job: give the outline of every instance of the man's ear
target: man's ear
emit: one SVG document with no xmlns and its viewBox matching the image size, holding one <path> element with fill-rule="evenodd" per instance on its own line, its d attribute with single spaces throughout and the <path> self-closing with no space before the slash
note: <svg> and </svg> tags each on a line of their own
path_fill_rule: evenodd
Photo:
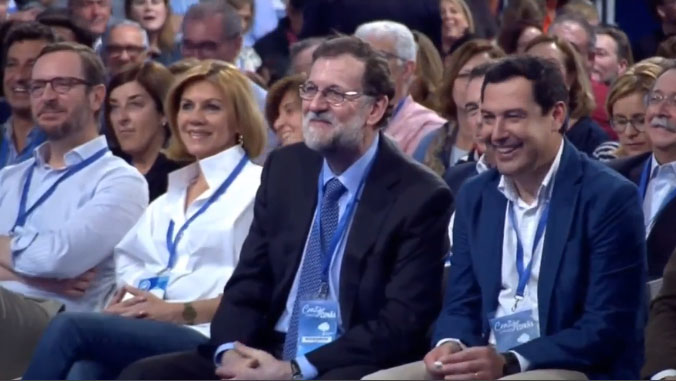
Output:
<svg viewBox="0 0 676 381">
<path fill-rule="evenodd" d="M 625 73 L 629 66 L 628 61 L 625 59 L 620 59 L 618 63 L 619 69 L 618 71 L 618 75 L 621 75 Z"/>
<path fill-rule="evenodd" d="M 568 126 L 564 126 L 564 123 L 566 123 L 568 112 L 568 108 L 564 102 L 557 102 L 554 106 L 551 112 L 554 122 L 552 126 L 552 131 L 562 131 L 568 128 Z"/>
<path fill-rule="evenodd" d="M 375 100 L 372 105 L 371 110 L 368 115 L 365 123 L 369 126 L 375 126 L 381 121 L 385 114 L 389 105 L 390 101 L 388 97 L 384 96 Z"/>
<path fill-rule="evenodd" d="M 88 94 L 88 99 L 90 104 L 90 108 L 96 112 L 97 111 L 102 110 L 106 95 L 106 87 L 102 84 L 92 86 Z"/>
</svg>

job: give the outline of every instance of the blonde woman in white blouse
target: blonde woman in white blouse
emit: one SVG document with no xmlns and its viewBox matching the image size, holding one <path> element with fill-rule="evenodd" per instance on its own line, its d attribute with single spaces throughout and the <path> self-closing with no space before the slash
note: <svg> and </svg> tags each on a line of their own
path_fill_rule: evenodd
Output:
<svg viewBox="0 0 676 381">
<path fill-rule="evenodd" d="M 266 130 L 252 94 L 248 80 L 233 66 L 219 61 L 206 61 L 192 68 L 176 80 L 167 97 L 166 108 L 173 136 L 166 154 L 173 160 L 195 160 L 192 164 L 170 174 L 168 191 L 152 203 L 136 225 L 116 247 L 115 254 L 118 288 L 104 314 L 61 314 L 51 323 L 37 348 L 25 379 L 114 379 L 128 364 L 146 357 L 177 351 L 193 349 L 208 340 L 210 322 L 218 306 L 223 289 L 239 259 L 239 253 L 253 217 L 254 197 L 260 182 L 261 168 L 249 161 L 261 153 L 265 143 Z"/>
</svg>

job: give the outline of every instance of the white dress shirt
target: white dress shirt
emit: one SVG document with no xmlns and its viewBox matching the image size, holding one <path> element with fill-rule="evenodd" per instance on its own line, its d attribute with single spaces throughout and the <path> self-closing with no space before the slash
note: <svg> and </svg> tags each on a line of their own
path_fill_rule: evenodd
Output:
<svg viewBox="0 0 676 381">
<path fill-rule="evenodd" d="M 652 154 L 651 162 L 650 180 L 647 187 L 645 196 L 643 201 L 644 221 L 646 229 L 646 238 L 650 233 L 654 224 L 655 218 L 659 212 L 665 200 L 676 188 L 676 162 L 666 163 L 661 166 Z"/>
<path fill-rule="evenodd" d="M 92 268 L 97 267 L 96 277 L 90 289 L 80 298 L 69 298 L 13 281 L 0 282 L 1 287 L 30 297 L 56 300 L 65 304 L 67 309 L 73 311 L 92 311 L 100 309 L 113 288 L 114 280 L 113 248 L 136 222 L 148 205 L 148 190 L 145 178 L 123 160 L 107 152 L 104 156 L 62 182 L 51 196 L 28 217 L 23 227 L 17 227 L 12 235 L 11 246 L 14 258 L 13 271 L 27 276 L 60 279 L 77 277 Z M 68 152 L 64 157 L 66 168 L 54 169 L 47 164 L 49 149 L 49 142 L 37 148 L 32 159 L 3 169 L 0 174 L 0 235 L 9 235 L 15 223 L 27 171 L 34 170 L 26 204 L 29 208 L 59 179 L 68 168 L 81 162 L 107 146 L 105 137 L 100 136 Z"/>
<path fill-rule="evenodd" d="M 536 195 L 535 202 L 529 205 L 519 197 L 519 194 L 512 180 L 502 175 L 497 189 L 503 193 L 509 202 L 505 211 L 505 218 L 503 238 L 503 250 L 501 272 L 501 288 L 498 298 L 498 306 L 496 311 L 495 318 L 503 317 L 515 313 L 511 310 L 514 306 L 519 277 L 516 267 L 516 233 L 510 222 L 508 208 L 513 205 L 520 236 L 524 250 L 524 268 L 534 255 L 531 275 L 524 291 L 524 299 L 519 302 L 516 312 L 538 308 L 538 298 L 537 293 L 539 276 L 546 230 L 534 253 L 531 252 L 535 238 L 537 227 L 545 207 L 551 198 L 555 178 L 559 167 L 564 146 L 562 141 L 558 152 Z M 516 355 L 522 372 L 528 371 L 530 362 L 515 351 L 511 351 Z M 456 342 L 464 349 L 464 344 L 455 338 L 448 338 L 438 341 L 437 346 L 450 341 Z M 496 341 L 494 333 L 490 331 L 489 345 L 495 345 Z"/>
<path fill-rule="evenodd" d="M 202 214 L 193 220 L 178 243 L 175 265 L 167 274 L 170 279 L 163 299 L 174 302 L 184 302 L 209 299 L 219 296 L 238 262 L 241 248 L 252 222 L 255 195 L 259 186 L 262 168 L 249 161 L 226 191 Z M 244 150 L 239 145 L 171 173 L 169 177 L 168 191 L 152 203 L 134 227 L 115 248 L 115 259 L 118 285 L 129 284 L 137 288 L 139 280 L 156 276 L 167 269 L 169 257 L 166 241 L 168 227 L 171 220 L 175 223 L 174 238 L 187 219 L 205 204 L 214 192 L 229 176 L 245 154 Z M 188 187 L 199 174 L 200 168 L 206 178 L 209 188 L 185 208 Z M 200 324 L 191 327 L 208 337 L 210 324 Z"/>
<path fill-rule="evenodd" d="M 538 310 L 538 283 L 544 244 L 546 237 L 546 229 L 534 252 L 532 250 L 538 224 L 546 206 L 551 198 L 555 177 L 559 167 L 564 145 L 562 141 L 557 155 L 548 172 L 544 178 L 533 203 L 529 205 L 521 199 L 514 183 L 510 178 L 502 176 L 497 189 L 506 197 L 509 202 L 505 211 L 505 218 L 503 238 L 503 249 L 501 273 L 501 288 L 498 298 L 498 305 L 495 317 L 497 318 L 513 314 L 516 292 L 519 281 L 519 276 L 516 266 L 517 239 L 515 230 L 510 221 L 508 208 L 512 205 L 518 227 L 524 254 L 524 267 L 532 260 L 532 270 L 524 292 L 524 299 L 519 302 L 516 312 L 526 310 Z M 527 371 L 530 363 L 517 352 L 513 351 L 517 355 L 522 371 Z M 495 345 L 496 341 L 494 332 L 490 331 L 489 344 Z"/>
</svg>

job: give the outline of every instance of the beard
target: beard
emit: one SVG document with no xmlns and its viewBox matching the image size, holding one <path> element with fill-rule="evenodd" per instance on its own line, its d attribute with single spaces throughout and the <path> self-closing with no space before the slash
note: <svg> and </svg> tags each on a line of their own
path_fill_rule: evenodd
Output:
<svg viewBox="0 0 676 381">
<path fill-rule="evenodd" d="M 303 118 L 303 137 L 306 145 L 310 148 L 321 153 L 332 152 L 343 150 L 354 150 L 359 148 L 365 139 L 364 125 L 367 118 L 357 113 L 351 119 L 342 124 L 337 121 L 334 115 L 326 111 L 317 113 L 310 110 Z M 317 120 L 327 122 L 333 127 L 329 132 L 324 133 L 310 127 L 310 121 Z"/>
<path fill-rule="evenodd" d="M 87 110 L 85 105 L 79 104 L 72 112 L 67 115 L 65 120 L 60 124 L 47 127 L 41 126 L 40 127 L 43 131 L 49 140 L 56 141 L 61 140 L 79 132 L 84 129 L 87 121 Z M 66 110 L 55 102 L 53 103 L 47 103 L 40 111 L 40 113 L 47 111 L 64 111 Z"/>
</svg>

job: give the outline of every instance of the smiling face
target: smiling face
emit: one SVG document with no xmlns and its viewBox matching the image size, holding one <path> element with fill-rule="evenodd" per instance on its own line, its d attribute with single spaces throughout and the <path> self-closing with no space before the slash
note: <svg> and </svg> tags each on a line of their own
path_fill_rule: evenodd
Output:
<svg viewBox="0 0 676 381">
<path fill-rule="evenodd" d="M 283 96 L 279 105 L 278 116 L 273 124 L 273 128 L 278 138 L 284 146 L 296 143 L 303 141 L 303 116 L 301 110 L 301 102 L 296 89 L 291 89 Z"/>
<path fill-rule="evenodd" d="M 342 149 L 354 150 L 371 141 L 375 133 L 373 126 L 366 126 L 366 122 L 373 107 L 373 100 L 366 95 L 353 100 L 346 99 L 341 105 L 330 104 L 321 93 L 324 89 L 331 89 L 342 93 L 350 91 L 362 92 L 362 78 L 364 74 L 365 63 L 349 55 L 341 55 L 336 57 L 318 59 L 313 63 L 307 84 L 317 86 L 319 93 L 311 100 L 303 100 L 302 104 L 303 116 L 303 134 L 306 145 L 315 150 L 322 152 L 334 152 Z"/>
<path fill-rule="evenodd" d="M 453 40 L 457 40 L 467 33 L 469 27 L 469 23 L 465 14 L 460 4 L 453 0 L 443 0 L 440 4 L 440 11 L 442 22 L 442 37 Z"/>
<path fill-rule="evenodd" d="M 31 77 L 31 72 L 34 63 L 43 47 L 47 46 L 47 42 L 43 40 L 24 40 L 13 43 L 8 50 L 4 67 L 3 82 L 3 92 L 7 101 L 15 114 L 30 115 L 30 98 L 28 92 L 28 84 Z"/>
<path fill-rule="evenodd" d="M 167 20 L 168 14 L 168 9 L 165 0 L 132 0 L 130 10 L 130 18 L 140 24 L 146 31 L 155 33 L 161 30 Z"/>
<path fill-rule="evenodd" d="M 96 36 L 100 36 L 104 33 L 112 12 L 111 1 L 113 0 L 72 0 L 71 10 L 75 21 L 83 28 L 89 31 Z"/>
<path fill-rule="evenodd" d="M 470 122 L 468 124 L 467 115 L 463 106 L 467 103 L 466 94 L 468 82 L 467 79 L 470 73 L 474 68 L 491 60 L 491 57 L 486 53 L 480 53 L 470 58 L 460 70 L 453 84 L 452 94 L 454 102 L 457 107 L 457 121 L 459 125 L 460 132 L 468 136 L 473 136 L 476 132 Z"/>
<path fill-rule="evenodd" d="M 181 95 L 176 119 L 180 138 L 185 146 L 188 153 L 195 156 L 198 160 L 215 155 L 235 145 L 237 131 L 234 125 L 234 112 L 231 102 L 225 98 L 221 89 L 211 82 L 203 79 L 186 85 Z"/>
<path fill-rule="evenodd" d="M 528 176 L 536 171 L 549 161 L 555 154 L 563 136 L 558 132 L 565 116 L 565 108 L 562 104 L 545 113 L 535 101 L 533 93 L 532 82 L 522 77 L 518 77 L 499 83 L 490 83 L 485 87 L 482 108 L 482 124 L 493 130 L 490 139 L 490 149 L 494 151 L 497 168 L 501 174 L 513 177 Z"/>
<path fill-rule="evenodd" d="M 654 105 L 649 105 L 646 109 L 646 119 L 647 123 L 646 132 L 655 150 L 672 152 L 676 152 L 676 106 L 670 104 L 668 99 L 676 96 L 676 70 L 672 69 L 665 72 L 657 79 L 653 88 L 653 93 L 668 98 Z"/>
<path fill-rule="evenodd" d="M 111 91 L 108 104 L 109 117 L 116 138 L 124 152 L 133 156 L 143 152 L 153 141 L 159 139 L 164 142 L 164 131 L 163 124 L 167 122 L 164 117 L 159 111 L 157 106 L 152 97 L 144 87 L 136 81 L 132 81 L 117 87 Z"/>
</svg>

